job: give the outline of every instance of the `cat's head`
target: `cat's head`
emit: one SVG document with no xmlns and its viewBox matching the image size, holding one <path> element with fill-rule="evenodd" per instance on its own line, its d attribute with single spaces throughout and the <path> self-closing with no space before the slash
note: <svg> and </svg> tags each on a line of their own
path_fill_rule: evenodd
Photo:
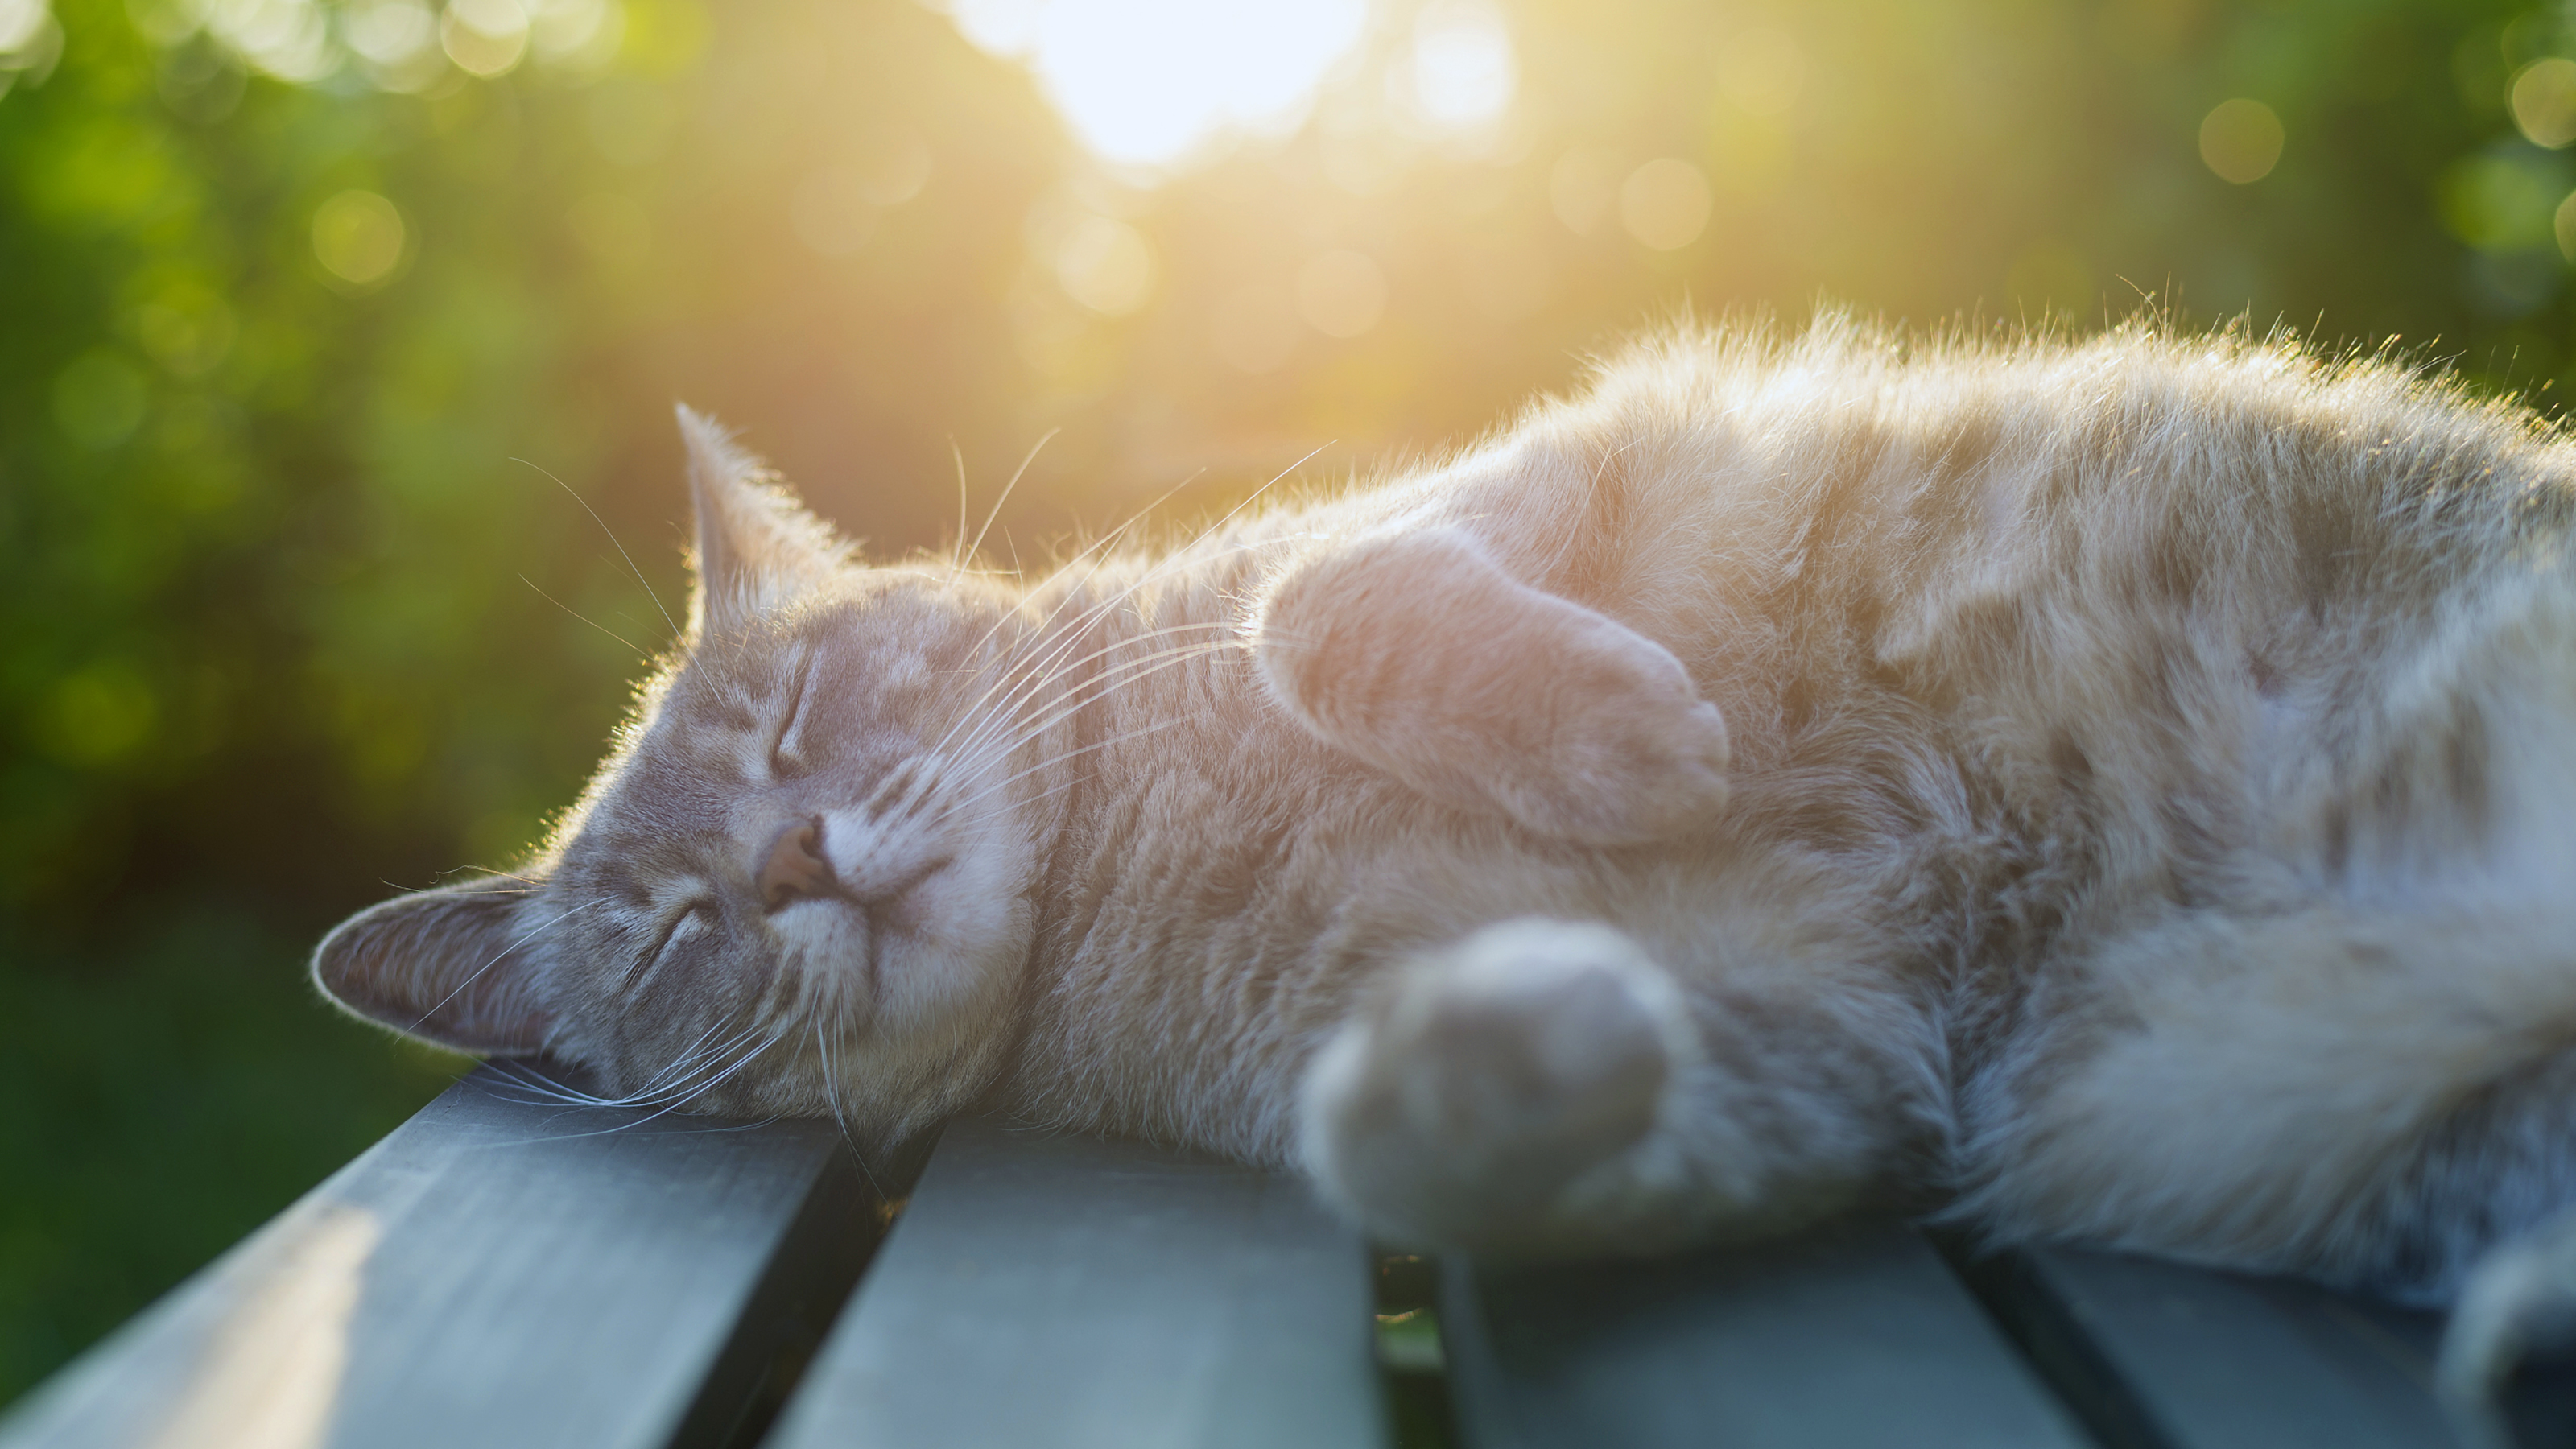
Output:
<svg viewBox="0 0 2576 1449">
<path fill-rule="evenodd" d="M 990 1080 L 1006 1047 L 1015 989 L 1028 956 L 1048 804 L 1025 709 L 1015 709 L 1027 627 L 1013 596 L 945 569 L 866 567 L 710 424 L 683 411 L 698 529 L 690 622 L 674 662 L 644 687 L 636 713 L 575 809 L 526 870 L 399 897 L 356 915 L 323 940 L 312 967 L 322 990 L 353 1012 L 434 1043 L 487 1055 L 547 1055 L 586 1068 L 604 1097 L 744 1115 L 838 1113 L 879 1141 L 897 1138 L 965 1101 Z"/>
</svg>

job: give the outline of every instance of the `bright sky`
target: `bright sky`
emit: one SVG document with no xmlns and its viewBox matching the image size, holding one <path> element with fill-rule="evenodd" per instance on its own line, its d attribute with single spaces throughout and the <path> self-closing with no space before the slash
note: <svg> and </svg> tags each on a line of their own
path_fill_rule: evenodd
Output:
<svg viewBox="0 0 2576 1449">
<path fill-rule="evenodd" d="M 1169 165 L 1202 141 L 1229 129 L 1268 129 L 1294 122 L 1325 75 L 1360 42 L 1368 22 L 1368 0 L 950 0 L 958 28 L 974 43 L 993 53 L 1026 58 L 1052 100 L 1085 144 L 1112 163 L 1144 167 Z"/>
</svg>

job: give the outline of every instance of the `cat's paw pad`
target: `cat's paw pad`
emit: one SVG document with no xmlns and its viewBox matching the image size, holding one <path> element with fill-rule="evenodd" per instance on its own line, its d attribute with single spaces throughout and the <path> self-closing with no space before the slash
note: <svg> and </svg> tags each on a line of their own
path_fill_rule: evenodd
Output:
<svg viewBox="0 0 2576 1449">
<path fill-rule="evenodd" d="M 1312 1068 L 1305 1107 L 1305 1156 L 1327 1195 L 1390 1241 L 1541 1247 L 1552 1234 L 1551 1212 L 1576 1180 L 1627 1152 L 1653 1129 L 1677 1065 L 1697 1047 L 1678 989 L 1626 937 L 1607 927 L 1532 920 L 1494 926 L 1414 970 L 1376 1014 L 1345 1027 Z"/>
<path fill-rule="evenodd" d="M 2564 1442 L 2569 1425 L 2576 1425 L 2576 1213 L 2571 1213 L 2527 1236 L 2491 1251 L 2471 1276 L 2446 1329 L 2440 1354 L 2439 1383 L 2443 1398 L 2471 1442 L 2499 1449 L 2521 1443 Z"/>
</svg>

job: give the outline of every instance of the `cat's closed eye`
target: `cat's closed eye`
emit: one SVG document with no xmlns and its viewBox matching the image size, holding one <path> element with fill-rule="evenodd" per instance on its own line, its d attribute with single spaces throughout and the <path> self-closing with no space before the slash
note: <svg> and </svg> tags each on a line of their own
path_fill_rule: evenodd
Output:
<svg viewBox="0 0 2576 1449">
<path fill-rule="evenodd" d="M 797 778 L 807 771 L 800 747 L 800 733 L 813 663 L 810 658 L 801 662 L 792 674 L 787 700 L 767 752 L 768 769 L 773 779 L 784 780 Z"/>
<path fill-rule="evenodd" d="M 661 966 L 673 946 L 687 936 L 693 936 L 717 925 L 717 911 L 714 901 L 701 898 L 689 902 L 671 916 L 659 933 L 651 948 L 638 963 L 638 973 L 653 971 Z"/>
</svg>

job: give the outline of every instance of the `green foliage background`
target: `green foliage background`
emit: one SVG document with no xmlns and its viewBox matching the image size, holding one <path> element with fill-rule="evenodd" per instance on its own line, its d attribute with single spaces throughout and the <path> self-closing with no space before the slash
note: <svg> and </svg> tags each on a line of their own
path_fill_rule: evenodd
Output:
<svg viewBox="0 0 2576 1449">
<path fill-rule="evenodd" d="M 1029 77 L 912 0 L 627 0 L 583 60 L 478 79 L 436 61 L 385 90 L 356 65 L 289 83 L 162 0 L 55 0 L 47 29 L 0 72 L 0 842 L 0 1400 L 22 1389 L 397 1121 L 457 1067 L 332 1018 L 300 985 L 306 943 L 344 911 L 471 864 L 505 864 L 573 794 L 681 596 L 674 398 L 734 422 L 843 526 L 891 552 L 954 540 L 960 471 L 979 515 L 1033 444 L 1053 431 L 995 528 L 1001 556 L 1118 519 L 1177 486 L 1177 517 L 1220 506 L 1309 454 L 1328 473 L 1469 436 L 1627 332 L 1683 307 L 1803 316 L 1825 297 L 1923 324 L 2101 323 L 2156 297 L 2187 323 L 2286 321 L 2333 345 L 2398 345 L 2550 410 L 2576 349 L 2557 214 L 2576 167 L 2518 131 L 2507 97 L 2525 66 L 2572 46 L 2564 14 L 2481 0 L 1507 1 L 1520 90 L 1504 129 L 1471 143 L 1401 125 L 1382 80 L 1404 63 L 1412 6 L 1387 0 L 1369 48 L 1296 132 L 1219 151 L 1150 186 L 1085 161 Z M 1342 248 L 1370 257 L 1386 282 L 1382 317 L 1354 338 L 1301 331 L 1258 373 L 1223 362 L 1211 330 Z M 1670 251 L 1642 245 L 1580 184 L 1664 156 L 1697 166 L 1713 198 L 1706 228 Z M 1077 218 L 1113 218 L 1149 248 L 1152 286 L 1112 317 L 1072 300 L 1057 244 Z M 352 189 L 388 198 L 403 220 L 401 261 L 372 286 L 342 281 L 316 255 L 316 213 Z M 2270 106 L 2287 140 L 2268 175 L 2234 185 L 2201 159 L 2202 118 L 2238 96 Z M 913 160 L 918 192 L 844 206 L 823 246 L 810 241 L 815 178 L 876 166 L 891 145 Z M 1755 31 L 1794 44 L 1757 106 L 1731 62 Z"/>
</svg>

